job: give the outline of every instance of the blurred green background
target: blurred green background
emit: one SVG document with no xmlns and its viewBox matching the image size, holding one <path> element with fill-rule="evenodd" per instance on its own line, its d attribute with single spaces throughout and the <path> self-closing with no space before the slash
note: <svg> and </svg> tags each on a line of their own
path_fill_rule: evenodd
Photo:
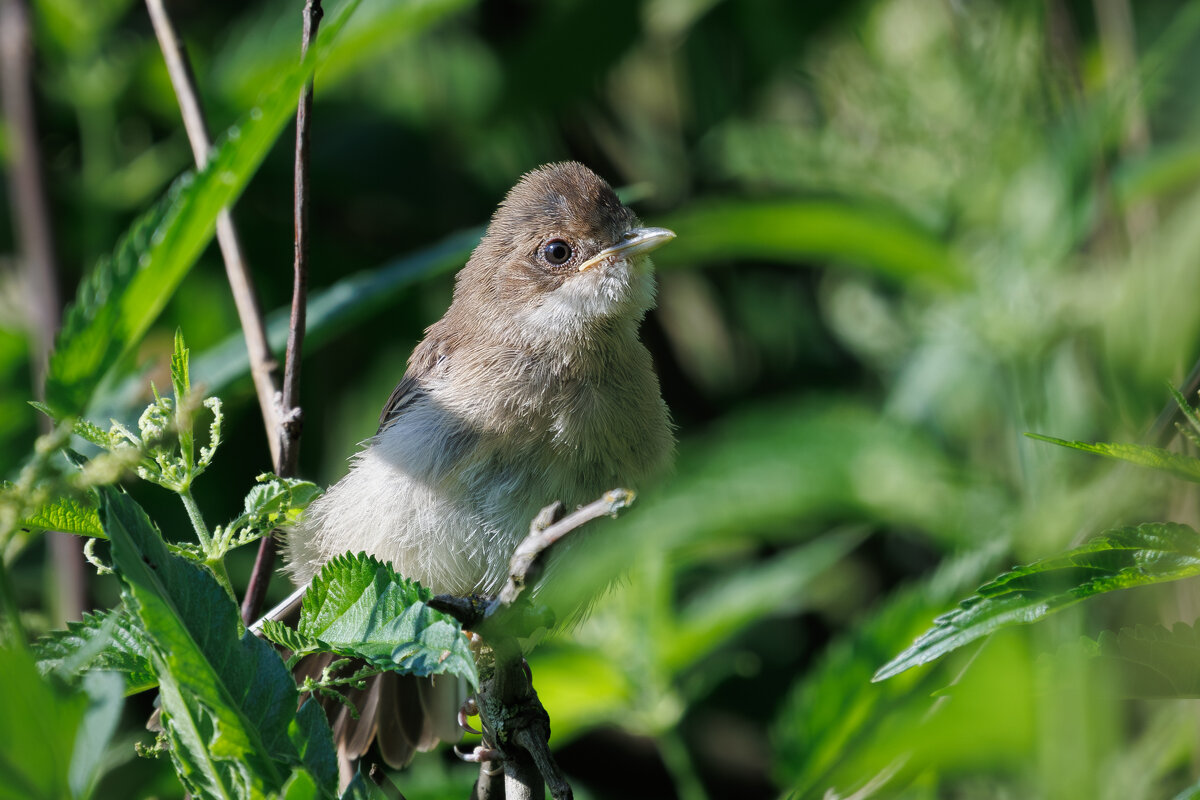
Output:
<svg viewBox="0 0 1200 800">
<path fill-rule="evenodd" d="M 1195 621 L 1200 599 L 1189 584 L 1118 594 L 876 685 L 869 676 L 958 600 L 1005 566 L 1053 554 L 1111 525 L 1164 518 L 1195 524 L 1195 499 L 1162 482 L 1023 438 L 1027 430 L 1075 439 L 1138 440 L 1200 352 L 1200 2 L 657 0 L 564 1 L 366 0 L 316 80 L 312 159 L 311 334 L 303 366 L 301 475 L 325 484 L 337 479 L 403 370 L 410 349 L 449 303 L 453 275 L 498 201 L 522 172 L 555 159 L 577 158 L 626 191 L 644 222 L 674 228 L 680 238 L 656 254 L 661 297 L 644 328 L 681 441 L 676 474 L 590 538 L 588 579 L 625 569 L 586 621 L 544 642 L 529 659 L 562 762 L 580 797 L 1158 798 L 1181 792 L 1200 776 L 1200 718 L 1192 700 L 1126 701 L 1114 676 L 1067 645 L 1123 623 Z M 35 108 L 64 297 L 192 159 L 145 7 L 126 0 L 34 0 Z M 210 246 L 123 372 L 164 385 L 174 328 L 184 330 L 197 374 L 226 400 L 226 445 L 194 494 L 213 520 L 236 516 L 248 485 L 271 464 L 251 383 L 237 367 L 237 321 L 217 249 Z M 188 47 L 214 135 L 237 123 L 297 56 L 302 2 L 169 2 Z M 291 129 L 282 135 L 233 211 L 266 310 L 286 305 L 292 286 Z M 29 329 L 12 223 L 0 232 L 0 478 L 15 476 L 35 439 Z M 132 757 L 144 710 L 140 697 L 125 712 L 127 735 L 97 796 L 178 796 L 167 764 Z M 33 631 L 62 624 L 45 547 L 36 546 L 13 569 Z M 408 797 L 465 797 L 474 771 L 440 752 L 396 777 Z M 168 534 L 188 527 L 178 501 L 150 485 L 129 486 Z M 115 603 L 116 581 L 91 576 L 88 606 Z M 108 403 L 97 414 L 133 414 L 149 393 Z M 239 554 L 233 582 L 244 587 L 252 554 Z M 0 128 L 0 155 L 12 156 L 9 125 Z"/>
</svg>

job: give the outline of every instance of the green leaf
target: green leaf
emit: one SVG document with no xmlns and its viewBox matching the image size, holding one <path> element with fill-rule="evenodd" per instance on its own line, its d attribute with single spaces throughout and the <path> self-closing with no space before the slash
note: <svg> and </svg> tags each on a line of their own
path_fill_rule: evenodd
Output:
<svg viewBox="0 0 1200 800">
<path fill-rule="evenodd" d="M 0 709 L 0 743 L 0 800 L 53 800 L 70 796 L 70 765 L 77 735 L 87 708 L 85 695 L 56 686 L 38 674 L 31 654 L 19 644 L 9 641 L 0 646 Z"/>
<path fill-rule="evenodd" d="M 773 761 L 779 782 L 800 797 L 821 796 L 837 775 L 847 774 L 847 765 L 865 750 L 888 750 L 888 740 L 895 741 L 884 728 L 895 719 L 920 719 L 928 710 L 930 691 L 946 682 L 937 672 L 909 673 L 885 683 L 871 683 L 872 668 L 924 629 L 944 605 L 979 581 L 993 568 L 1003 548 L 1003 541 L 993 541 L 987 547 L 944 562 L 930 578 L 896 593 L 882 608 L 858 626 L 833 641 L 818 658 L 815 666 L 795 682 L 772 725 Z M 911 743 L 911 730 L 899 733 Z M 863 774 L 852 768 L 850 774 Z"/>
<path fill-rule="evenodd" d="M 21 520 L 20 526 L 34 530 L 60 531 L 89 537 L 106 538 L 99 519 L 98 507 L 92 494 L 81 495 L 82 499 L 64 495 L 59 496 L 33 514 Z"/>
<path fill-rule="evenodd" d="M 961 285 L 965 275 L 953 254 L 936 234 L 895 212 L 846 201 L 789 198 L 780 200 L 727 200 L 688 207 L 656 222 L 677 232 L 678 239 L 655 253 L 654 262 L 661 267 L 688 266 L 750 258 L 800 262 L 827 260 L 857 264 L 903 280 L 921 280 L 940 285 Z"/>
<path fill-rule="evenodd" d="M 256 796 L 279 791 L 298 755 L 287 731 L 294 717 L 298 696 L 293 680 L 272 646 L 242 629 L 235 603 L 207 570 L 171 553 L 141 508 L 126 495 L 107 487 L 101 491 L 101 518 L 112 542 L 113 563 L 123 580 L 128 607 L 137 614 L 150 640 L 150 661 L 159 681 L 164 724 L 179 777 L 189 791 L 200 796 L 229 797 Z"/>
<path fill-rule="evenodd" d="M 1030 623 L 1094 595 L 1137 586 L 1171 581 L 1200 574 L 1200 534 L 1185 525 L 1170 523 L 1147 523 L 1137 527 L 1112 530 L 1072 551 L 1006 572 L 979 589 L 976 595 L 961 602 L 959 608 L 936 619 L 933 626 L 904 651 L 880 668 L 871 680 L 880 681 L 930 661 L 1007 625 Z"/>
<path fill-rule="evenodd" d="M 341 655 L 361 658 L 374 665 L 416 675 L 453 674 L 465 679 L 474 687 L 478 687 L 478 676 L 473 658 L 460 624 L 451 617 L 425 605 L 432 594 L 415 582 L 399 576 L 389 565 L 361 553 L 357 555 L 346 554 L 330 560 L 313 580 L 303 600 L 298 630 L 302 635 L 320 640 L 325 648 Z"/>
<path fill-rule="evenodd" d="M 1065 440 L 1033 433 L 1025 433 L 1027 437 L 1124 461 L 1160 470 L 1190 481 L 1200 482 L 1200 460 L 1164 449 L 1150 446 L 1118 443 L 1091 443 Z"/>
<path fill-rule="evenodd" d="M 261 633 L 267 640 L 279 645 L 295 653 L 305 653 L 314 652 L 320 649 L 320 642 L 304 635 L 280 621 L 268 619 L 263 619 L 261 627 Z"/>
<path fill-rule="evenodd" d="M 746 626 L 779 609 L 794 605 L 812 580 L 842 558 L 863 540 L 862 533 L 844 533 L 823 537 L 710 584 L 681 610 L 678 621 L 662 642 L 663 658 L 671 671 L 676 671 L 706 656 L 721 643 Z"/>
<path fill-rule="evenodd" d="M 185 407 L 190 394 L 189 351 L 185 345 L 181 330 L 177 329 L 175 333 L 173 354 L 171 360 L 170 371 L 175 402 L 176 424 L 181 459 L 186 468 L 190 468 L 195 464 L 194 453 L 194 440 L 191 420 L 187 417 L 188 411 Z"/>
<path fill-rule="evenodd" d="M 1085 646 L 1090 655 L 1117 666 L 1122 677 L 1122 687 L 1126 696 L 1144 698 L 1200 698 L 1200 628 L 1178 621 L 1170 630 L 1160 625 L 1139 625 L 1133 628 L 1125 628 L 1116 633 L 1104 630 L 1095 641 L 1087 640 Z"/>
<path fill-rule="evenodd" d="M 299 710 L 289 728 L 289 735 L 304 766 L 303 772 L 316 784 L 321 796 L 333 796 L 338 784 L 339 774 L 337 756 L 333 743 L 332 732 L 324 711 L 319 703 L 310 698 Z"/>
<path fill-rule="evenodd" d="M 52 631 L 41 638 L 34 646 L 38 659 L 38 667 L 44 673 L 53 672 L 65 677 L 75 677 L 92 670 L 118 671 L 124 675 L 126 694 L 133 694 L 155 687 L 158 681 L 151 668 L 147 643 L 139 624 L 123 606 L 105 612 L 84 614 L 82 620 L 68 622 L 66 630 Z"/>
<path fill-rule="evenodd" d="M 118 674 L 98 671 L 84 674 L 82 684 L 89 702 L 76 737 L 68 778 L 73 795 L 77 797 L 89 797 L 98 780 L 105 770 L 108 746 L 117 728 L 124 705 L 124 683 Z"/>
<path fill-rule="evenodd" d="M 113 252 L 82 282 L 75 302 L 67 313 L 50 360 L 46 383 L 47 404 L 61 415 L 77 416 L 84 410 L 102 378 L 139 342 L 212 237 L 217 214 L 236 200 L 289 119 L 303 87 L 360 0 L 348 0 L 331 23 L 321 27 L 316 44 L 242 120 L 227 131 L 202 172 L 182 176 L 156 206 L 136 220 Z"/>
<path fill-rule="evenodd" d="M 360 766 L 355 775 L 341 796 L 341 800 L 388 800 L 387 794 L 372 781 L 364 776 Z"/>
</svg>

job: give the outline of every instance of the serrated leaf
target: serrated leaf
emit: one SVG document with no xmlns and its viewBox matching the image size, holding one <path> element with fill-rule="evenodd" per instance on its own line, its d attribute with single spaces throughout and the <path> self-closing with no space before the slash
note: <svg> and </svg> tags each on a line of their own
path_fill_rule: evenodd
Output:
<svg viewBox="0 0 1200 800">
<path fill-rule="evenodd" d="M 287 733 L 299 698 L 292 678 L 271 646 L 241 628 L 236 604 L 208 571 L 170 552 L 144 512 L 131 498 L 110 488 L 101 489 L 101 518 L 112 542 L 113 563 L 124 583 L 127 606 L 137 615 L 150 640 L 150 661 L 159 681 L 164 724 L 178 775 L 192 794 L 221 797 L 257 796 L 279 791 L 298 755 Z"/>
<path fill-rule="evenodd" d="M 295 653 L 306 653 L 316 651 L 320 646 L 319 641 L 305 636 L 298 631 L 277 620 L 265 619 L 261 625 L 261 633 L 267 640 L 279 645 Z"/>
<path fill-rule="evenodd" d="M 243 119 L 224 134 L 203 171 L 181 177 L 158 204 L 135 221 L 110 258 L 101 262 L 81 284 L 76 300 L 67 313 L 51 357 L 46 382 L 47 404 L 61 414 L 77 416 L 84 410 L 101 379 L 140 341 L 213 235 L 217 214 L 236 200 L 288 120 L 298 100 L 299 93 L 360 1 L 349 0 L 330 23 L 321 27 L 315 45 Z"/>
<path fill-rule="evenodd" d="M 259 482 L 248 493 L 244 501 L 245 516 L 252 518 L 268 518 L 277 524 L 285 519 L 292 519 L 322 493 L 321 488 L 312 482 L 294 478 L 283 478 L 268 474 L 259 477 Z"/>
<path fill-rule="evenodd" d="M 1087 641 L 1086 648 L 1092 656 L 1116 665 L 1122 677 L 1122 687 L 1126 696 L 1144 698 L 1200 698 L 1200 628 L 1178 621 L 1170 630 L 1160 625 L 1138 625 L 1133 628 L 1123 628 L 1117 633 L 1105 631 L 1094 641 Z"/>
<path fill-rule="evenodd" d="M 37 641 L 34 646 L 39 668 L 43 673 L 54 672 L 64 676 L 75 677 L 92 670 L 106 670 L 123 673 L 126 694 L 133 694 L 155 687 L 158 681 L 151 668 L 147 643 L 138 623 L 123 606 L 101 613 L 84 613 L 82 620 L 68 622 L 65 630 L 52 631 Z"/>
<path fill-rule="evenodd" d="M 330 560 L 313 580 L 303 600 L 298 630 L 305 636 L 319 639 L 325 648 L 341 655 L 361 658 L 374 665 L 416 675 L 453 674 L 465 679 L 474 687 L 478 687 L 478 674 L 466 639 L 457 620 L 426 605 L 432 594 L 415 582 L 399 576 L 389 565 L 361 553 L 356 555 L 347 554 Z"/>
<path fill-rule="evenodd" d="M 184 342 L 181 330 L 176 329 L 170 368 L 172 387 L 175 400 L 176 424 L 181 460 L 189 467 L 195 463 L 194 454 L 194 440 L 191 420 L 184 418 L 187 412 L 185 406 L 190 393 L 189 351 Z"/>
<path fill-rule="evenodd" d="M 911 646 L 877 671 L 872 680 L 879 681 L 934 659 L 1007 625 L 1030 623 L 1094 595 L 1137 586 L 1171 581 L 1200 574 L 1200 535 L 1188 526 L 1172 523 L 1148 523 L 1135 527 L 1112 530 L 1071 551 L 1009 571 L 981 587 L 976 595 L 961 602 L 959 608 L 936 619 L 932 628 L 918 638 Z"/>
<path fill-rule="evenodd" d="M 99 521 L 98 509 L 93 496 L 89 494 L 80 499 L 64 495 L 56 498 L 33 514 L 21 520 L 20 526 L 34 530 L 60 531 L 88 537 L 107 538 Z"/>
<path fill-rule="evenodd" d="M 1065 440 L 1033 433 L 1025 433 L 1030 438 L 1047 442 L 1128 462 L 1166 472 L 1189 481 L 1200 482 L 1200 460 L 1161 448 L 1143 445 L 1119 443 L 1092 443 Z"/>
</svg>

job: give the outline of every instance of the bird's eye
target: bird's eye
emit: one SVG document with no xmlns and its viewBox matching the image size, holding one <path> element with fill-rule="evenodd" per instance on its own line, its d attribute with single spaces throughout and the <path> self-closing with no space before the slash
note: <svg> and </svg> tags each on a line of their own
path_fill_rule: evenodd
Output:
<svg viewBox="0 0 1200 800">
<path fill-rule="evenodd" d="M 573 253 L 571 246 L 565 240 L 559 239 L 553 239 L 546 243 L 543 248 L 542 254 L 544 259 L 550 264 L 556 266 L 564 264 L 572 257 Z"/>
</svg>

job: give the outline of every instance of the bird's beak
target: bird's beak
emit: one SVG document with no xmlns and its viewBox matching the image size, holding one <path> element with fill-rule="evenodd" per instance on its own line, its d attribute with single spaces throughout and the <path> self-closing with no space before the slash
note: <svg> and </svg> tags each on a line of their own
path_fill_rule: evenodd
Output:
<svg viewBox="0 0 1200 800">
<path fill-rule="evenodd" d="M 668 242 L 677 236 L 674 232 L 666 228 L 645 227 L 632 229 L 625 233 L 617 244 L 604 249 L 578 266 L 578 271 L 582 272 L 591 268 L 612 257 L 627 258 L 637 255 L 646 253 Z"/>
</svg>

